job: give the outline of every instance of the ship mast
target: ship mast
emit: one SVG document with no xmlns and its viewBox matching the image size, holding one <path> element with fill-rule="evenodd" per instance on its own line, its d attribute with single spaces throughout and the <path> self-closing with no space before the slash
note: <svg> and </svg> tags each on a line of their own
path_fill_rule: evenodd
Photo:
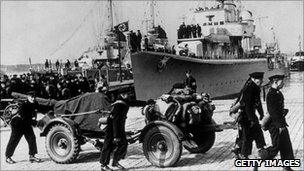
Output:
<svg viewBox="0 0 304 171">
<path fill-rule="evenodd" d="M 302 51 L 301 44 L 301 36 L 300 34 L 298 40 L 299 38 L 299 51 Z"/>
<path fill-rule="evenodd" d="M 155 4 L 155 0 L 152 0 L 150 5 L 151 11 L 152 24 L 152 28 L 156 27 L 155 26 L 155 9 L 154 8 Z"/>
<path fill-rule="evenodd" d="M 272 27 L 271 29 L 273 33 L 273 40 L 275 44 L 278 51 L 280 51 L 278 42 L 275 35 L 274 28 Z"/>
<path fill-rule="evenodd" d="M 114 27 L 113 18 L 113 4 L 112 0 L 108 0 L 109 2 L 109 17 L 110 25 L 110 29 L 112 32 Z"/>
</svg>

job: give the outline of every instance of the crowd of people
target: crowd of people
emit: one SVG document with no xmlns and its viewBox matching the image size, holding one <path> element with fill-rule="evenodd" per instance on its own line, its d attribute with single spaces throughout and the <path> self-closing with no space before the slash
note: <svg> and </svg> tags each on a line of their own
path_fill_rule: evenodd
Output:
<svg viewBox="0 0 304 171">
<path fill-rule="evenodd" d="M 198 38 L 202 36 L 201 27 L 199 24 L 195 25 L 193 24 L 189 25 L 185 25 L 184 21 L 180 26 L 178 30 L 178 39 L 194 38 Z"/>
<path fill-rule="evenodd" d="M 11 77 L 9 77 L 6 75 L 1 76 L 1 81 L 0 94 L 1 98 L 11 98 L 11 93 L 14 92 L 25 94 L 31 91 L 34 91 L 38 97 L 49 99 L 61 100 L 68 99 L 75 96 L 88 92 L 100 91 L 102 89 L 108 89 L 108 85 L 105 76 L 101 76 L 101 78 L 97 78 L 93 79 L 92 77 L 88 78 L 84 77 L 81 75 L 69 75 L 51 74 L 41 74 L 37 73 L 33 74 L 28 73 L 17 76 L 16 74 Z"/>
</svg>

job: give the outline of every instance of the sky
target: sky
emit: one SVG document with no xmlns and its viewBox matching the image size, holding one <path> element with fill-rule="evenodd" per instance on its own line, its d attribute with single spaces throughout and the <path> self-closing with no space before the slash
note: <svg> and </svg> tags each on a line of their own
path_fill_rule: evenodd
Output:
<svg viewBox="0 0 304 171">
<path fill-rule="evenodd" d="M 100 40 L 100 34 L 105 29 L 107 20 L 106 1 L 1 1 L 1 64 L 5 65 L 22 64 L 28 64 L 29 58 L 31 58 L 32 63 L 43 63 L 45 59 L 49 59 L 55 62 L 58 58 L 64 62 L 67 59 L 76 59 L 89 47 L 96 45 Z M 252 11 L 254 18 L 262 18 L 255 20 L 257 36 L 262 37 L 263 43 L 271 41 L 273 37 L 272 27 L 277 38 L 282 52 L 293 53 L 299 49 L 298 44 L 300 34 L 303 41 L 303 1 L 241 1 L 245 9 Z M 167 32 L 169 42 L 176 43 L 176 31 L 182 20 L 182 16 L 189 13 L 189 9 L 199 6 L 209 5 L 215 2 L 189 1 L 156 1 L 156 24 L 162 25 Z M 145 20 L 148 14 L 148 2 L 144 1 L 114 1 L 114 24 L 129 20 L 129 28 L 133 30 L 141 29 L 145 33 L 146 24 Z"/>
</svg>

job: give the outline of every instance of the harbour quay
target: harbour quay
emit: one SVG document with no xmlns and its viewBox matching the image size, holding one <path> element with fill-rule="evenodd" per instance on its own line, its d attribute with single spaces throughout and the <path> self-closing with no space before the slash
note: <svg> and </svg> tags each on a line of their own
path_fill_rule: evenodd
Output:
<svg viewBox="0 0 304 171">
<path fill-rule="evenodd" d="M 234 145 L 235 139 L 237 135 L 237 130 L 232 129 L 228 129 L 221 132 L 217 132 L 215 142 L 212 148 L 204 154 L 192 154 L 184 149 L 178 163 L 172 167 L 161 168 L 153 166 L 144 156 L 142 148 L 142 144 L 137 142 L 128 146 L 128 150 L 126 158 L 121 160 L 121 164 L 125 166 L 127 170 L 243 170 L 253 170 L 253 167 L 234 167 L 235 156 L 231 151 Z M 1 153 L 0 164 L 0 170 L 100 170 L 99 158 L 100 153 L 93 145 L 88 143 L 83 145 L 79 156 L 73 164 L 58 164 L 52 161 L 48 156 L 45 147 L 45 137 L 39 137 L 40 131 L 38 128 L 34 128 L 35 133 L 37 140 L 38 152 L 38 156 L 45 161 L 41 163 L 30 163 L 28 160 L 28 146 L 24 138 L 22 138 L 14 154 L 13 158 L 17 163 L 8 165 L 5 161 L 5 150 L 10 134 L 10 127 L 4 127 L 1 122 L 0 135 Z M 285 98 L 285 108 L 289 109 L 289 113 L 286 117 L 294 154 L 296 159 L 301 159 L 301 167 L 293 167 L 294 170 L 303 170 L 303 120 L 303 92 L 304 72 L 291 72 L 290 77 L 286 79 L 285 87 L 281 90 Z M 214 114 L 214 119 L 219 125 L 233 120 L 228 116 L 228 110 L 233 100 L 213 100 L 216 107 Z M 144 117 L 141 113 L 141 108 L 131 108 L 128 114 L 127 122 L 126 126 L 127 130 L 134 131 L 142 129 L 145 125 Z M 268 131 L 263 131 L 267 146 L 271 145 L 270 135 Z M 279 167 L 266 167 L 264 165 L 258 170 L 283 170 Z M 253 155 L 248 157 L 255 158 L 257 151 L 254 143 Z M 267 111 L 265 101 L 262 101 L 265 113 Z M 277 155 L 278 160 L 281 157 Z"/>
</svg>

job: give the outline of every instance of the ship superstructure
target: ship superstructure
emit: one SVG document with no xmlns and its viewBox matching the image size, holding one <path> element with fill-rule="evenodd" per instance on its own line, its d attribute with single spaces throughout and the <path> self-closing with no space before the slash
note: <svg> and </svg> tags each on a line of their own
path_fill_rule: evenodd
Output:
<svg viewBox="0 0 304 171">
<path fill-rule="evenodd" d="M 299 36 L 299 51 L 296 52 L 294 56 L 293 55 L 290 61 L 291 63 L 291 70 L 300 71 L 304 71 L 304 51 L 302 49 L 301 40 L 301 36 Z"/>
<path fill-rule="evenodd" d="M 199 7 L 195 9 L 189 19 L 184 22 L 179 29 L 178 43 L 187 42 L 187 44 L 191 44 L 193 42 L 198 41 L 202 42 L 202 49 L 201 53 L 193 52 L 195 57 L 207 59 L 232 59 L 254 57 L 250 54 L 257 54 L 261 47 L 261 39 L 255 36 L 255 27 L 253 17 L 251 12 L 247 10 L 242 10 L 235 4 L 233 0 L 220 0 L 216 6 L 208 8 L 209 7 Z M 184 36 L 185 34 L 181 33 L 183 25 L 191 32 L 190 36 Z"/>
</svg>

